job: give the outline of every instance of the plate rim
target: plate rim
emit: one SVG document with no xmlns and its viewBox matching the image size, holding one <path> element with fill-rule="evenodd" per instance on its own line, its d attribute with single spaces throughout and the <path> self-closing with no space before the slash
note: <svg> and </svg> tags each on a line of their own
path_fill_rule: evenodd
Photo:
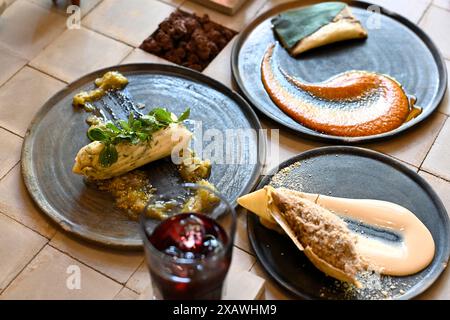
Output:
<svg viewBox="0 0 450 320">
<path fill-rule="evenodd" d="M 355 145 L 370 142 L 374 142 L 392 138 L 408 131 L 421 123 L 430 117 L 437 110 L 443 99 L 447 90 L 448 76 L 444 58 L 439 48 L 435 45 L 433 41 L 420 27 L 401 15 L 376 4 L 355 0 L 351 1 L 347 0 L 341 0 L 353 7 L 364 8 L 374 5 L 380 8 L 380 13 L 394 19 L 408 28 L 418 36 L 428 49 L 432 55 L 438 70 L 440 80 L 437 94 L 426 114 L 419 118 L 388 132 L 371 136 L 355 137 L 336 136 L 325 134 L 319 132 L 305 127 L 299 123 L 295 124 L 302 126 L 299 128 L 295 125 L 289 124 L 273 115 L 260 105 L 253 99 L 252 94 L 247 91 L 241 77 L 239 69 L 239 53 L 243 45 L 251 32 L 263 21 L 269 16 L 275 13 L 285 10 L 291 9 L 297 4 L 296 8 L 302 6 L 301 1 L 291 1 L 277 5 L 261 13 L 240 32 L 232 48 L 230 60 L 233 81 L 244 98 L 248 101 L 250 105 L 267 118 L 276 123 L 282 126 L 298 136 L 318 141 L 333 143 L 346 143 Z M 304 7 L 310 4 L 303 4 Z"/>
<path fill-rule="evenodd" d="M 446 209 L 441 199 L 428 182 L 416 172 L 412 170 L 398 160 L 385 154 L 370 149 L 354 146 L 325 146 L 308 150 L 295 155 L 281 163 L 278 167 L 271 170 L 258 184 L 254 190 L 258 190 L 265 186 L 268 179 L 270 177 L 281 169 L 301 160 L 315 155 L 339 153 L 349 153 L 367 157 L 386 163 L 398 169 L 419 184 L 429 195 L 437 207 L 443 219 L 445 226 L 447 239 L 447 243 L 450 243 L 450 219 Z M 310 300 L 317 299 L 317 297 L 306 294 L 296 289 L 289 283 L 281 279 L 276 272 L 272 270 L 266 259 L 261 259 L 262 254 L 255 238 L 255 231 L 254 233 L 255 224 L 259 222 L 253 214 L 248 214 L 247 210 L 247 232 L 250 243 L 258 261 L 266 272 L 272 279 L 292 296 Z M 419 288 L 411 292 L 408 292 L 395 300 L 406 300 L 411 299 L 423 293 L 441 276 L 443 271 L 446 269 L 443 265 L 447 265 L 450 257 L 450 244 L 443 251 L 444 261 L 441 261 L 437 269 L 433 271 L 432 276 L 427 278 Z"/>
<path fill-rule="evenodd" d="M 73 89 L 81 86 L 87 82 L 86 79 L 93 78 L 102 73 L 113 70 L 136 72 L 143 71 L 153 71 L 160 74 L 168 74 L 177 75 L 181 77 L 205 84 L 218 91 L 235 101 L 242 111 L 253 128 L 257 130 L 262 130 L 261 122 L 253 109 L 248 103 L 239 93 L 220 82 L 208 76 L 196 71 L 181 66 L 156 63 L 131 63 L 111 66 L 95 70 L 81 76 L 68 84 L 53 95 L 42 105 L 34 116 L 27 128 L 22 145 L 21 152 L 21 161 L 20 166 L 22 179 L 29 194 L 41 213 L 69 234 L 88 242 L 101 246 L 127 250 L 142 250 L 143 246 L 142 240 L 128 240 L 124 239 L 118 241 L 111 237 L 105 236 L 85 229 L 81 230 L 78 225 L 72 223 L 51 206 L 51 204 L 46 197 L 40 196 L 34 191 L 38 189 L 38 183 L 33 173 L 32 153 L 33 143 L 34 129 L 46 115 L 55 105 L 63 97 L 70 93 Z M 260 179 L 262 170 L 266 160 L 267 138 L 264 136 L 258 135 L 261 140 L 257 145 L 258 161 L 250 179 L 238 197 L 251 191 Z M 236 208 L 237 206 L 237 198 L 231 204 Z"/>
</svg>

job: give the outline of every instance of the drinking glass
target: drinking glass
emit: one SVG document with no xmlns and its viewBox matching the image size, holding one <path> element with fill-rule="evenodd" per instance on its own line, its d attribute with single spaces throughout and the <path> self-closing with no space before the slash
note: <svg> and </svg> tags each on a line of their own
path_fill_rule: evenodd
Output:
<svg viewBox="0 0 450 320">
<path fill-rule="evenodd" d="M 232 252 L 236 226 L 236 213 L 234 209 L 222 195 L 207 187 L 189 183 L 168 192 L 153 197 L 146 207 L 140 219 L 140 229 L 144 244 L 146 259 L 152 281 L 154 295 L 156 299 L 185 300 L 221 300 L 223 284 L 231 262 Z M 187 198 L 197 193 L 206 191 L 215 197 L 214 205 L 201 208 L 201 212 L 186 211 L 183 206 Z M 155 208 L 162 208 L 167 216 L 162 222 L 148 216 L 153 215 Z"/>
</svg>

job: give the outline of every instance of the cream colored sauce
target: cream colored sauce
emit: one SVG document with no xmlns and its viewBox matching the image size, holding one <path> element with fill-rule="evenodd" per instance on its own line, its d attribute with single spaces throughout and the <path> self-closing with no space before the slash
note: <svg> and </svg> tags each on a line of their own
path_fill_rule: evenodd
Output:
<svg viewBox="0 0 450 320">
<path fill-rule="evenodd" d="M 341 217 L 363 222 L 364 224 L 375 227 L 382 230 L 400 235 L 401 239 L 397 242 L 365 236 L 359 233 L 355 233 L 358 238 L 357 248 L 361 255 L 373 266 L 381 273 L 390 275 L 401 276 L 417 273 L 429 265 L 434 256 L 435 250 L 435 245 L 431 234 L 424 224 L 410 211 L 403 207 L 390 202 L 375 200 L 338 198 L 321 195 L 317 198 L 316 203 L 332 211 Z"/>
</svg>

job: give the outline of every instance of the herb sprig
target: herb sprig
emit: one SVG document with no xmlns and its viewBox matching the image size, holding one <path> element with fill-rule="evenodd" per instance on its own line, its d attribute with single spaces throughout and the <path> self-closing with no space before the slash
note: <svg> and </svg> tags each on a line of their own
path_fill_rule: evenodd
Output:
<svg viewBox="0 0 450 320">
<path fill-rule="evenodd" d="M 155 108 L 146 115 L 135 117 L 134 113 L 130 113 L 128 120 L 119 120 L 114 122 L 110 121 L 103 126 L 95 127 L 90 128 L 87 133 L 88 137 L 91 141 L 99 141 L 105 145 L 99 156 L 100 164 L 105 167 L 109 167 L 118 160 L 118 153 L 115 145 L 125 142 L 135 145 L 141 142 L 149 142 L 152 138 L 152 134 L 168 126 L 173 123 L 179 123 L 187 119 L 191 113 L 189 107 L 174 121 L 171 112 L 164 108 Z"/>
</svg>

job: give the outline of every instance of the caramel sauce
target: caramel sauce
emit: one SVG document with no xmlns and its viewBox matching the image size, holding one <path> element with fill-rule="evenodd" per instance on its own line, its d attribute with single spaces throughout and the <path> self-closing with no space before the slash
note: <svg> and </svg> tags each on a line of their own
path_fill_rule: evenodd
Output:
<svg viewBox="0 0 450 320">
<path fill-rule="evenodd" d="M 316 84 L 308 84 L 292 77 L 279 67 L 273 58 L 274 44 L 266 52 L 261 65 L 262 81 L 267 92 L 276 105 L 296 121 L 314 130 L 333 135 L 353 137 L 374 135 L 394 130 L 418 114 L 418 109 L 411 107 L 411 102 L 399 83 L 394 79 L 388 76 L 376 73 L 364 71 L 349 71 L 338 75 L 326 81 Z"/>
</svg>

